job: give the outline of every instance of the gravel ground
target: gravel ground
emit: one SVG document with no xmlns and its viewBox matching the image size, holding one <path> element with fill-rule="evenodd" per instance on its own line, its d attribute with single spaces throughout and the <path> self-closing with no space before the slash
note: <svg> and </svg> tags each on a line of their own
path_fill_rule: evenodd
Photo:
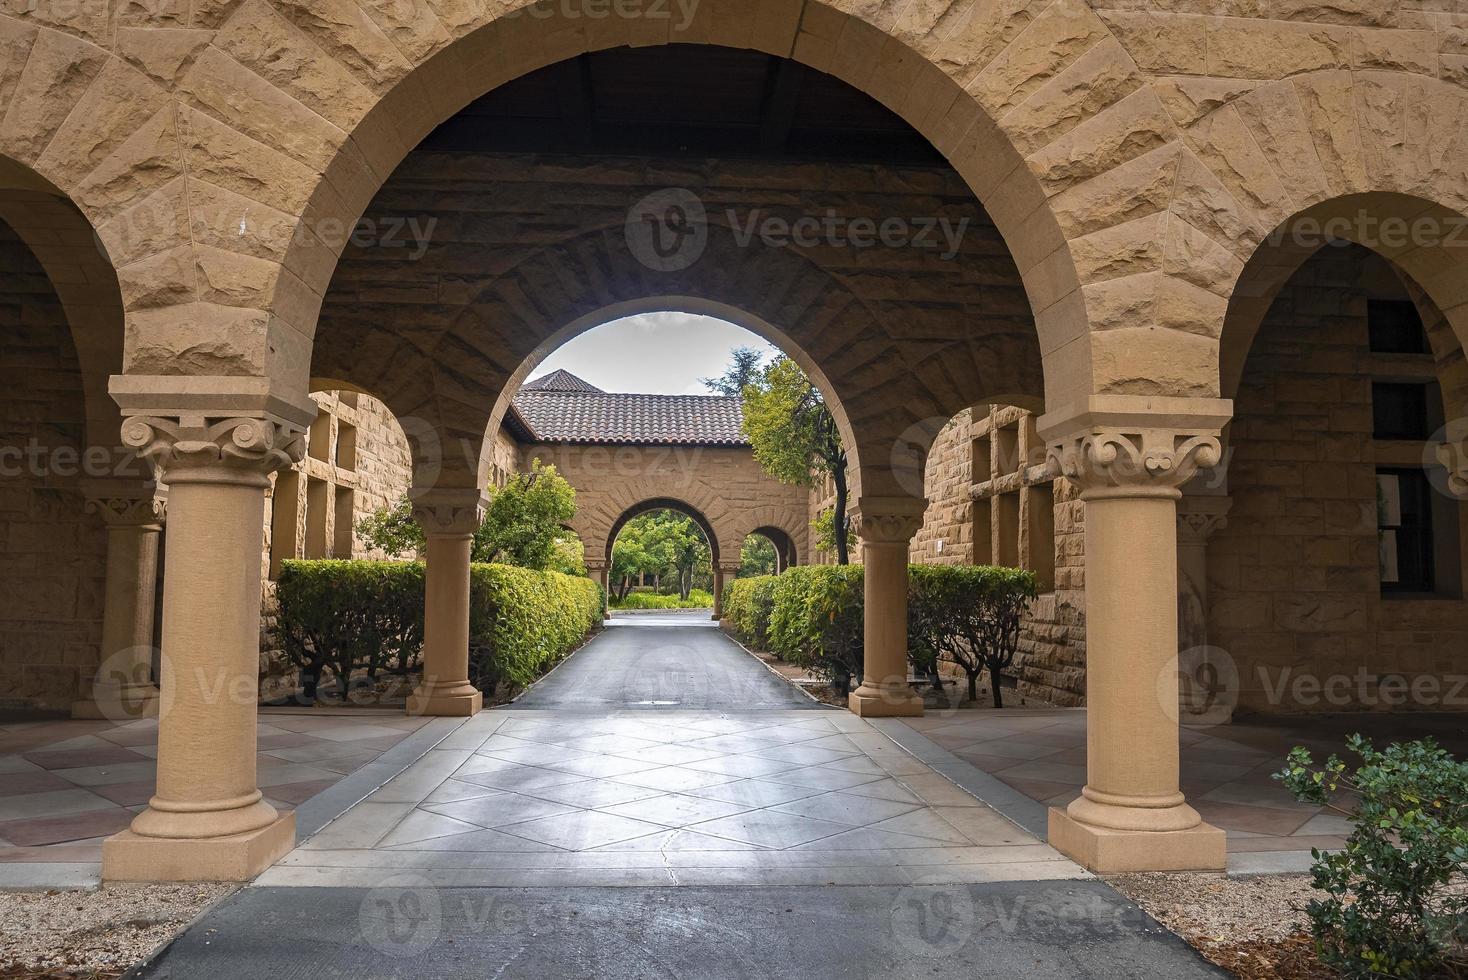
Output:
<svg viewBox="0 0 1468 980">
<path fill-rule="evenodd" d="M 1152 916 L 1185 939 L 1211 961 L 1248 980 L 1320 980 L 1336 976 L 1316 960 L 1305 926 L 1304 906 L 1315 893 L 1306 874 L 1230 878 L 1217 874 L 1131 874 L 1108 879 L 1109 883 L 1143 907 Z"/>
<path fill-rule="evenodd" d="M 233 884 L 183 884 L 111 885 L 97 890 L 0 892 L 0 977 L 64 976 L 116 976 L 168 940 L 208 906 L 236 889 Z"/>
</svg>

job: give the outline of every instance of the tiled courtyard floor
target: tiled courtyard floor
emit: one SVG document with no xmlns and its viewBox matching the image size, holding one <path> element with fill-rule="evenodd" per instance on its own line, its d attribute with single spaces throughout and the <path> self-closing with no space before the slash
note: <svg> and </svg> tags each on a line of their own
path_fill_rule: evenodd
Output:
<svg viewBox="0 0 1468 980">
<path fill-rule="evenodd" d="M 153 719 L 123 723 L 54 719 L 0 721 L 0 866 L 20 863 L 99 864 L 102 839 L 125 828 L 154 792 L 158 726 Z M 406 718 L 392 710 L 321 714 L 281 710 L 261 712 L 259 727 L 258 774 L 266 799 L 283 812 L 294 808 L 383 754 L 425 724 L 425 719 Z"/>
<path fill-rule="evenodd" d="M 318 833 L 258 880 L 259 885 L 375 886 L 407 872 L 444 886 L 739 885 L 910 884 L 1084 877 L 1082 870 L 917 759 L 859 717 L 810 701 L 723 635 L 702 615 L 651 620 L 623 617 L 509 708 L 483 712 L 436 745 L 423 758 Z"/>
<path fill-rule="evenodd" d="M 1356 731 L 1374 738 L 1377 744 L 1430 736 L 1460 757 L 1468 755 L 1468 717 L 1459 715 L 1394 714 L 1273 718 L 1243 717 L 1229 725 L 1181 731 L 1182 789 L 1205 820 L 1227 831 L 1231 870 L 1297 869 L 1310 848 L 1340 848 L 1349 830 L 1346 820 L 1329 810 L 1299 803 L 1270 776 L 1282 767 L 1286 753 L 1295 745 L 1306 745 L 1320 761 L 1334 751 L 1345 756 L 1344 742 Z M 951 711 L 902 722 L 935 744 L 1041 805 L 1062 807 L 1078 796 L 1086 776 L 1085 709 L 1006 708 Z"/>
</svg>

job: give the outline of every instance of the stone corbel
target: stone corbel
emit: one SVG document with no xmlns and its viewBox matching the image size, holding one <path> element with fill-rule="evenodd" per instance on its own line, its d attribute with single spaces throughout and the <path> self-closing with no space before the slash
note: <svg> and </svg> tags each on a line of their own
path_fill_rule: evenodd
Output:
<svg viewBox="0 0 1468 980">
<path fill-rule="evenodd" d="M 411 494 L 413 516 L 426 535 L 462 536 L 471 535 L 478 529 L 483 518 L 485 502 L 481 491 L 471 489 L 435 488 Z"/>
<path fill-rule="evenodd" d="M 864 496 L 858 500 L 857 509 L 860 519 L 858 534 L 862 541 L 869 544 L 907 544 L 921 527 L 928 502 L 925 498 L 897 497 L 874 497 Z"/>
</svg>

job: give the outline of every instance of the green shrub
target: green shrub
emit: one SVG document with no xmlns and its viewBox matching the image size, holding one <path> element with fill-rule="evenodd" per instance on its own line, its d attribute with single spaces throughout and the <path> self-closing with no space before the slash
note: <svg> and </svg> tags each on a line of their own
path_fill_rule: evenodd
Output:
<svg viewBox="0 0 1468 980">
<path fill-rule="evenodd" d="M 1346 743 L 1362 762 L 1353 772 L 1334 754 L 1317 770 L 1307 749 L 1295 747 L 1284 769 L 1276 775 L 1300 800 L 1341 810 L 1348 815 L 1354 827 L 1343 851 L 1330 853 L 1313 850 L 1312 884 L 1328 897 L 1311 901 L 1306 909 L 1321 960 L 1351 978 L 1393 977 L 1406 979 L 1468 976 L 1468 762 L 1457 761 L 1430 739 L 1376 749 L 1358 734 Z M 1348 810 L 1336 804 L 1342 791 L 1359 798 Z"/>
<path fill-rule="evenodd" d="M 737 578 L 726 586 L 723 606 L 724 616 L 728 619 L 735 634 L 743 642 L 756 649 L 768 650 L 770 618 L 773 611 L 773 594 L 779 577 L 771 575 L 743 578 Z"/>
<path fill-rule="evenodd" d="M 281 648 L 300 673 L 303 697 L 309 702 L 316 699 L 318 686 L 330 672 L 346 692 L 352 674 L 362 670 L 374 683 L 379 673 L 404 675 L 414 669 L 423 641 L 424 599 L 424 568 L 421 563 L 343 560 L 288 560 L 283 562 L 276 593 L 279 606 L 277 633 Z"/>
<path fill-rule="evenodd" d="M 693 609 L 698 608 L 711 609 L 713 605 L 713 595 L 707 591 L 695 588 L 690 590 L 689 596 L 686 600 L 675 594 L 664 594 L 636 591 L 630 592 L 620 599 L 614 597 L 611 604 L 613 609 Z"/>
<path fill-rule="evenodd" d="M 403 675 L 419 669 L 423 635 L 424 601 L 424 566 L 420 562 L 327 560 L 284 562 L 277 588 L 279 611 L 276 630 L 282 647 L 301 673 L 304 698 L 312 700 L 327 671 L 345 687 L 359 671 L 375 682 L 379 673 Z M 602 617 L 602 592 L 598 584 L 586 578 L 495 564 L 471 565 L 470 612 L 470 679 L 486 693 L 493 693 L 496 683 L 528 684 L 573 650 Z"/>
<path fill-rule="evenodd" d="M 909 653 L 918 670 L 936 674 L 938 661 L 952 663 L 966 674 L 968 700 L 977 698 L 977 680 L 984 670 L 989 670 L 994 707 L 1002 707 L 1001 680 L 1003 672 L 1012 666 L 1017 650 L 1022 616 L 1038 593 L 1038 581 L 1033 572 L 1009 567 L 913 565 L 909 567 Z"/>
<path fill-rule="evenodd" d="M 794 567 L 775 577 L 769 628 L 770 649 L 784 660 L 806 669 L 844 693 L 853 678 L 860 679 L 863 667 L 863 570 L 861 566 L 820 565 Z"/>
</svg>

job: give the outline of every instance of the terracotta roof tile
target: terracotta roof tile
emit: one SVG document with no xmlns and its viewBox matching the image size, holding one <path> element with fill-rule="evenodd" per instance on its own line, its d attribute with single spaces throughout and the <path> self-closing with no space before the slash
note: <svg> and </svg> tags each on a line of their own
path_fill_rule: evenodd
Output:
<svg viewBox="0 0 1468 980">
<path fill-rule="evenodd" d="M 602 392 L 568 372 L 558 371 L 524 386 L 514 400 L 514 407 L 538 441 L 619 444 L 658 444 L 749 445 L 742 431 L 740 398 L 720 395 L 669 395 Z"/>
</svg>

